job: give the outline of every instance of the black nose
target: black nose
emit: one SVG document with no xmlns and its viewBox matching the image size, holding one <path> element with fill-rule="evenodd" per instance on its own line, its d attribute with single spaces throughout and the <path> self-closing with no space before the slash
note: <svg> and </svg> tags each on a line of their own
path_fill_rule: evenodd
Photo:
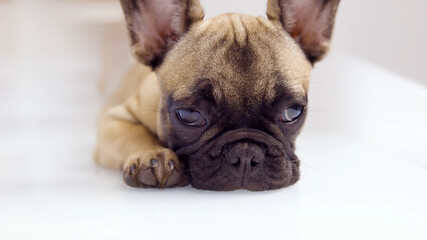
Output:
<svg viewBox="0 0 427 240">
<path fill-rule="evenodd" d="M 247 173 L 264 160 L 265 154 L 261 147 L 254 143 L 246 142 L 240 142 L 232 145 L 225 154 L 226 160 L 232 165 L 240 172 L 243 174 L 245 172 Z"/>
</svg>

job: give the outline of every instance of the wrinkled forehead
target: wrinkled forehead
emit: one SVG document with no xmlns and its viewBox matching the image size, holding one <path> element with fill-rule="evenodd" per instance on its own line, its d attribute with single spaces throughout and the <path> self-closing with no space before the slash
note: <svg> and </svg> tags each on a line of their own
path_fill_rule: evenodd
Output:
<svg viewBox="0 0 427 240">
<path fill-rule="evenodd" d="M 238 99 L 244 90 L 246 96 L 250 95 L 255 98 L 270 96 L 275 96 L 277 89 L 286 88 L 288 92 L 298 95 L 307 95 L 311 64 L 307 61 L 302 51 L 290 36 L 265 18 L 238 14 L 226 14 L 196 24 L 185 37 L 178 42 L 167 56 L 164 62 L 157 72 L 163 92 L 173 93 L 174 99 L 188 98 L 193 94 L 190 90 L 202 80 L 207 79 L 220 89 L 224 98 Z"/>
</svg>

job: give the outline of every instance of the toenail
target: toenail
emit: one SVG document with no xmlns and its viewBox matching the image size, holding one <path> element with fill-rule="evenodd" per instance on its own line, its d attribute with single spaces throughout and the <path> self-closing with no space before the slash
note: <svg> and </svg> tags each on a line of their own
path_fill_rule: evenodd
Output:
<svg viewBox="0 0 427 240">
<path fill-rule="evenodd" d="M 151 166 L 154 168 L 159 167 L 159 161 L 156 159 L 151 159 Z"/>
<path fill-rule="evenodd" d="M 174 161 L 170 160 L 168 164 L 171 170 L 173 170 L 175 168 L 174 163 L 175 165 Z"/>
<path fill-rule="evenodd" d="M 133 164 L 130 166 L 130 173 L 133 174 L 134 174 L 136 166 L 137 165 Z"/>
</svg>

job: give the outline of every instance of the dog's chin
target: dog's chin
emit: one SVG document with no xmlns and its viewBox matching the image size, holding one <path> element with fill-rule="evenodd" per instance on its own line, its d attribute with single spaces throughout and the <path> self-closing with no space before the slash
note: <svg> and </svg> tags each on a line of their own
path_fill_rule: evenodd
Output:
<svg viewBox="0 0 427 240">
<path fill-rule="evenodd" d="M 225 134 L 217 139 L 206 144 L 193 154 L 189 154 L 187 158 L 188 162 L 188 172 L 192 186 L 199 189 L 221 191 L 229 191 L 239 189 L 246 189 L 252 191 L 258 191 L 276 189 L 282 188 L 294 184 L 299 178 L 299 161 L 292 149 L 288 149 L 285 144 L 281 143 L 266 133 L 250 130 L 252 131 L 234 131 Z"/>
</svg>

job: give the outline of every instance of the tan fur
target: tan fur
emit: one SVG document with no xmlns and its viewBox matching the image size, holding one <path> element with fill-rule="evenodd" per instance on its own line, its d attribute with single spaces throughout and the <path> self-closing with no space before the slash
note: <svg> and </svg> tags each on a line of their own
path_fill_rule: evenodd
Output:
<svg viewBox="0 0 427 240">
<path fill-rule="evenodd" d="M 254 44 L 264 45 L 265 49 L 259 49 L 258 55 L 263 58 L 257 61 L 257 65 L 253 72 L 267 72 L 273 63 L 272 55 L 280 59 L 275 63 L 282 64 L 277 67 L 292 85 L 292 88 L 297 92 L 304 94 L 308 89 L 311 67 L 310 63 L 305 58 L 304 54 L 293 39 L 286 34 L 278 27 L 264 17 L 256 17 L 240 14 L 225 14 L 196 24 L 186 37 L 181 40 L 178 44 L 184 47 L 173 49 L 158 72 L 162 92 L 170 93 L 173 92 L 176 98 L 184 98 L 189 94 L 188 89 L 195 84 L 196 81 L 202 77 L 200 73 L 205 71 L 204 67 L 208 64 L 214 69 L 218 68 L 223 75 L 230 76 L 236 75 L 229 78 L 237 80 L 232 84 L 228 83 L 224 84 L 220 83 L 226 91 L 230 86 L 235 86 L 236 90 L 240 84 L 247 84 L 241 78 L 240 73 L 229 67 L 229 64 L 224 61 L 222 49 L 216 47 L 217 42 L 225 38 L 227 43 L 224 43 L 224 46 L 233 42 L 235 36 L 238 41 L 243 41 L 248 36 L 250 36 L 250 41 Z M 253 89 L 270 89 L 268 79 L 255 83 L 259 86 L 253 86 Z M 201 51 L 195 51 L 190 47 L 198 43 L 204 44 L 199 47 Z M 269 31 L 256 31 L 261 28 L 265 28 Z M 193 71 L 186 71 L 189 67 Z M 200 56 L 200 52 L 205 53 Z M 230 92 L 234 89 L 228 89 Z"/>
</svg>

